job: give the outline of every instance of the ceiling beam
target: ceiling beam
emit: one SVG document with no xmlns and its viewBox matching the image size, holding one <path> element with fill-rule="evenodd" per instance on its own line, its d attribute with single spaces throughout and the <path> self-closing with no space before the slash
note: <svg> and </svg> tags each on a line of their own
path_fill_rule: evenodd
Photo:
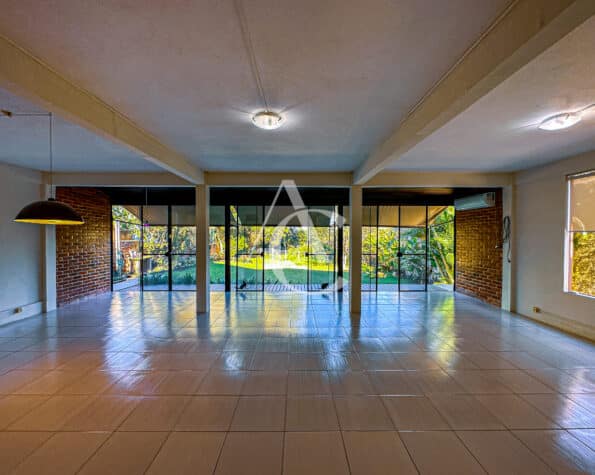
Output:
<svg viewBox="0 0 595 475">
<path fill-rule="evenodd" d="M 451 188 L 464 187 L 471 187 L 475 188 L 488 187 L 501 187 L 513 185 L 514 177 L 514 173 L 494 173 L 472 172 L 399 172 L 383 171 L 372 178 L 363 185 L 367 188 L 379 187 L 384 188 L 397 187 L 402 188 L 447 187 Z"/>
<path fill-rule="evenodd" d="M 234 172 L 205 172 L 205 181 L 207 185 L 214 186 L 279 186 L 283 180 L 293 180 L 297 186 L 321 186 L 338 187 L 350 186 L 352 182 L 352 172 L 324 172 L 318 173 L 294 172 L 255 173 L 255 172 L 240 173 Z"/>
<path fill-rule="evenodd" d="M 595 0 L 515 0 L 465 54 L 418 103 L 403 120 L 394 132 L 379 146 L 372 153 L 354 173 L 354 184 L 364 184 L 413 147 L 465 110 L 590 17 L 595 14 Z"/>
<path fill-rule="evenodd" d="M 56 172 L 52 174 L 51 181 L 54 186 L 81 187 L 107 186 L 112 187 L 192 187 L 193 184 L 176 175 L 167 172 L 145 173 L 80 173 Z M 42 175 L 44 183 L 49 184 L 50 180 L 49 173 L 43 171 Z"/>
<path fill-rule="evenodd" d="M 0 35 L 0 87 L 29 100 L 50 111 L 107 139 L 131 149 L 147 160 L 172 173 L 192 183 L 204 183 L 203 172 L 184 156 L 173 150 L 119 112 L 91 93 L 71 83 L 40 60 L 8 39 Z"/>
</svg>

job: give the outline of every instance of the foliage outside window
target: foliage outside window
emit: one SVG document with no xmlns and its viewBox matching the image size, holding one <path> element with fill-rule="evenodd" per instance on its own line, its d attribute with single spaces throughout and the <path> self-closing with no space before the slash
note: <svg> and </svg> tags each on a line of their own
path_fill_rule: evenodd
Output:
<svg viewBox="0 0 595 475">
<path fill-rule="evenodd" d="M 565 291 L 595 297 L 595 170 L 568 177 L 568 217 L 566 237 L 566 274 Z"/>
<path fill-rule="evenodd" d="M 136 284 L 140 274 L 141 248 L 141 230 L 140 211 L 139 207 L 112 206 L 112 212 L 113 226 L 112 226 L 114 249 L 112 271 L 114 285 L 123 284 L 128 281 L 132 285 Z"/>
</svg>

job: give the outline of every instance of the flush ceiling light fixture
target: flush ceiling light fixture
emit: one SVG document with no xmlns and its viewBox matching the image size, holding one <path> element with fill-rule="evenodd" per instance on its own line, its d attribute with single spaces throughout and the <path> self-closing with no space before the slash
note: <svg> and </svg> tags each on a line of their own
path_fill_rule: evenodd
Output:
<svg viewBox="0 0 595 475">
<path fill-rule="evenodd" d="M 274 112 L 268 111 L 261 111 L 252 116 L 252 121 L 258 128 L 269 130 L 273 130 L 278 128 L 284 123 L 284 118 L 280 115 Z"/>
<path fill-rule="evenodd" d="M 50 198 L 46 200 L 34 202 L 26 206 L 19 212 L 14 220 L 16 222 L 49 225 L 80 225 L 84 224 L 84 220 L 73 208 L 66 204 L 58 201 L 54 198 L 53 175 L 53 117 L 51 113 L 15 114 L 13 113 L 5 114 L 3 110 L 2 113 L 8 117 L 21 116 L 39 116 L 41 115 L 49 117 L 49 155 L 50 165 L 49 176 Z"/>
<path fill-rule="evenodd" d="M 564 112 L 549 117 L 543 120 L 538 126 L 539 130 L 552 131 L 562 130 L 573 126 L 581 121 L 585 112 L 595 106 L 595 102 L 579 110 L 572 112 Z"/>
<path fill-rule="evenodd" d="M 249 61 L 252 74 L 263 106 L 263 110 L 256 112 L 251 119 L 253 124 L 257 127 L 266 130 L 274 130 L 280 127 L 285 122 L 284 117 L 278 113 L 271 111 L 265 93 L 259 68 L 247 21 L 243 7 L 242 0 L 234 0 L 234 5 L 241 31 L 242 38 Z"/>
<path fill-rule="evenodd" d="M 547 131 L 555 131 L 565 129 L 571 127 L 581 121 L 582 117 L 580 112 L 574 112 L 570 113 L 563 113 L 552 116 L 547 118 L 541 122 L 538 126 L 539 129 Z"/>
</svg>

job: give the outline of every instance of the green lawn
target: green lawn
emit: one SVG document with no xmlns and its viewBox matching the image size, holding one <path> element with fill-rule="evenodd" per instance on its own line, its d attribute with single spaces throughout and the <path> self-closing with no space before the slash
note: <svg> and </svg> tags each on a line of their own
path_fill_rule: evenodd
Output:
<svg viewBox="0 0 595 475">
<path fill-rule="evenodd" d="M 249 263 L 238 267 L 238 280 L 250 283 L 260 282 L 262 278 L 261 275 L 262 270 Z M 277 270 L 282 271 L 285 278 L 289 284 L 307 284 L 307 269 L 303 268 L 282 268 Z M 194 283 L 195 275 L 195 267 L 186 267 L 188 268 L 174 270 L 172 278 L 174 283 L 190 285 Z M 211 261 L 209 270 L 210 274 L 210 280 L 212 284 L 223 284 L 225 276 L 224 263 Z M 153 273 L 149 276 L 145 277 L 145 284 L 157 285 L 160 284 L 167 284 L 167 271 Z M 312 283 L 324 283 L 329 282 L 331 278 L 330 274 L 325 270 L 317 270 L 313 269 L 310 274 Z M 272 284 L 279 283 L 280 280 L 272 269 L 265 269 L 264 276 L 265 284 Z M 390 274 L 386 274 L 378 277 L 378 284 L 397 284 L 398 280 L 396 276 Z M 371 283 L 375 282 L 375 276 L 364 273 L 362 276 L 363 283 Z M 232 264 L 231 272 L 233 282 L 236 278 L 236 267 Z M 348 271 L 344 273 L 344 280 L 349 280 L 349 273 Z M 406 279 L 402 279 L 401 283 L 414 283 Z"/>
</svg>

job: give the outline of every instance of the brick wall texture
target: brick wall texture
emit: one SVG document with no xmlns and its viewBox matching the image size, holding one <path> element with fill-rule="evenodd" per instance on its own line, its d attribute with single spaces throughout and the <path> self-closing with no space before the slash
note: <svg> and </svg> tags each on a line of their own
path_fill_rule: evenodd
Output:
<svg viewBox="0 0 595 475">
<path fill-rule="evenodd" d="M 456 266 L 455 283 L 456 291 L 469 295 L 496 306 L 500 306 L 501 302 L 502 276 L 502 194 L 497 192 L 495 207 L 475 210 L 457 211 L 455 227 L 456 239 Z"/>
<path fill-rule="evenodd" d="M 90 188 L 69 188 L 59 187 L 56 191 L 56 198 L 60 201 L 67 203 L 81 214 L 85 222 L 82 226 L 56 226 L 56 266 L 57 294 L 58 306 L 83 297 L 109 291 L 111 286 L 111 242 L 110 238 L 111 228 L 111 206 L 108 196 L 96 189 Z"/>
</svg>

